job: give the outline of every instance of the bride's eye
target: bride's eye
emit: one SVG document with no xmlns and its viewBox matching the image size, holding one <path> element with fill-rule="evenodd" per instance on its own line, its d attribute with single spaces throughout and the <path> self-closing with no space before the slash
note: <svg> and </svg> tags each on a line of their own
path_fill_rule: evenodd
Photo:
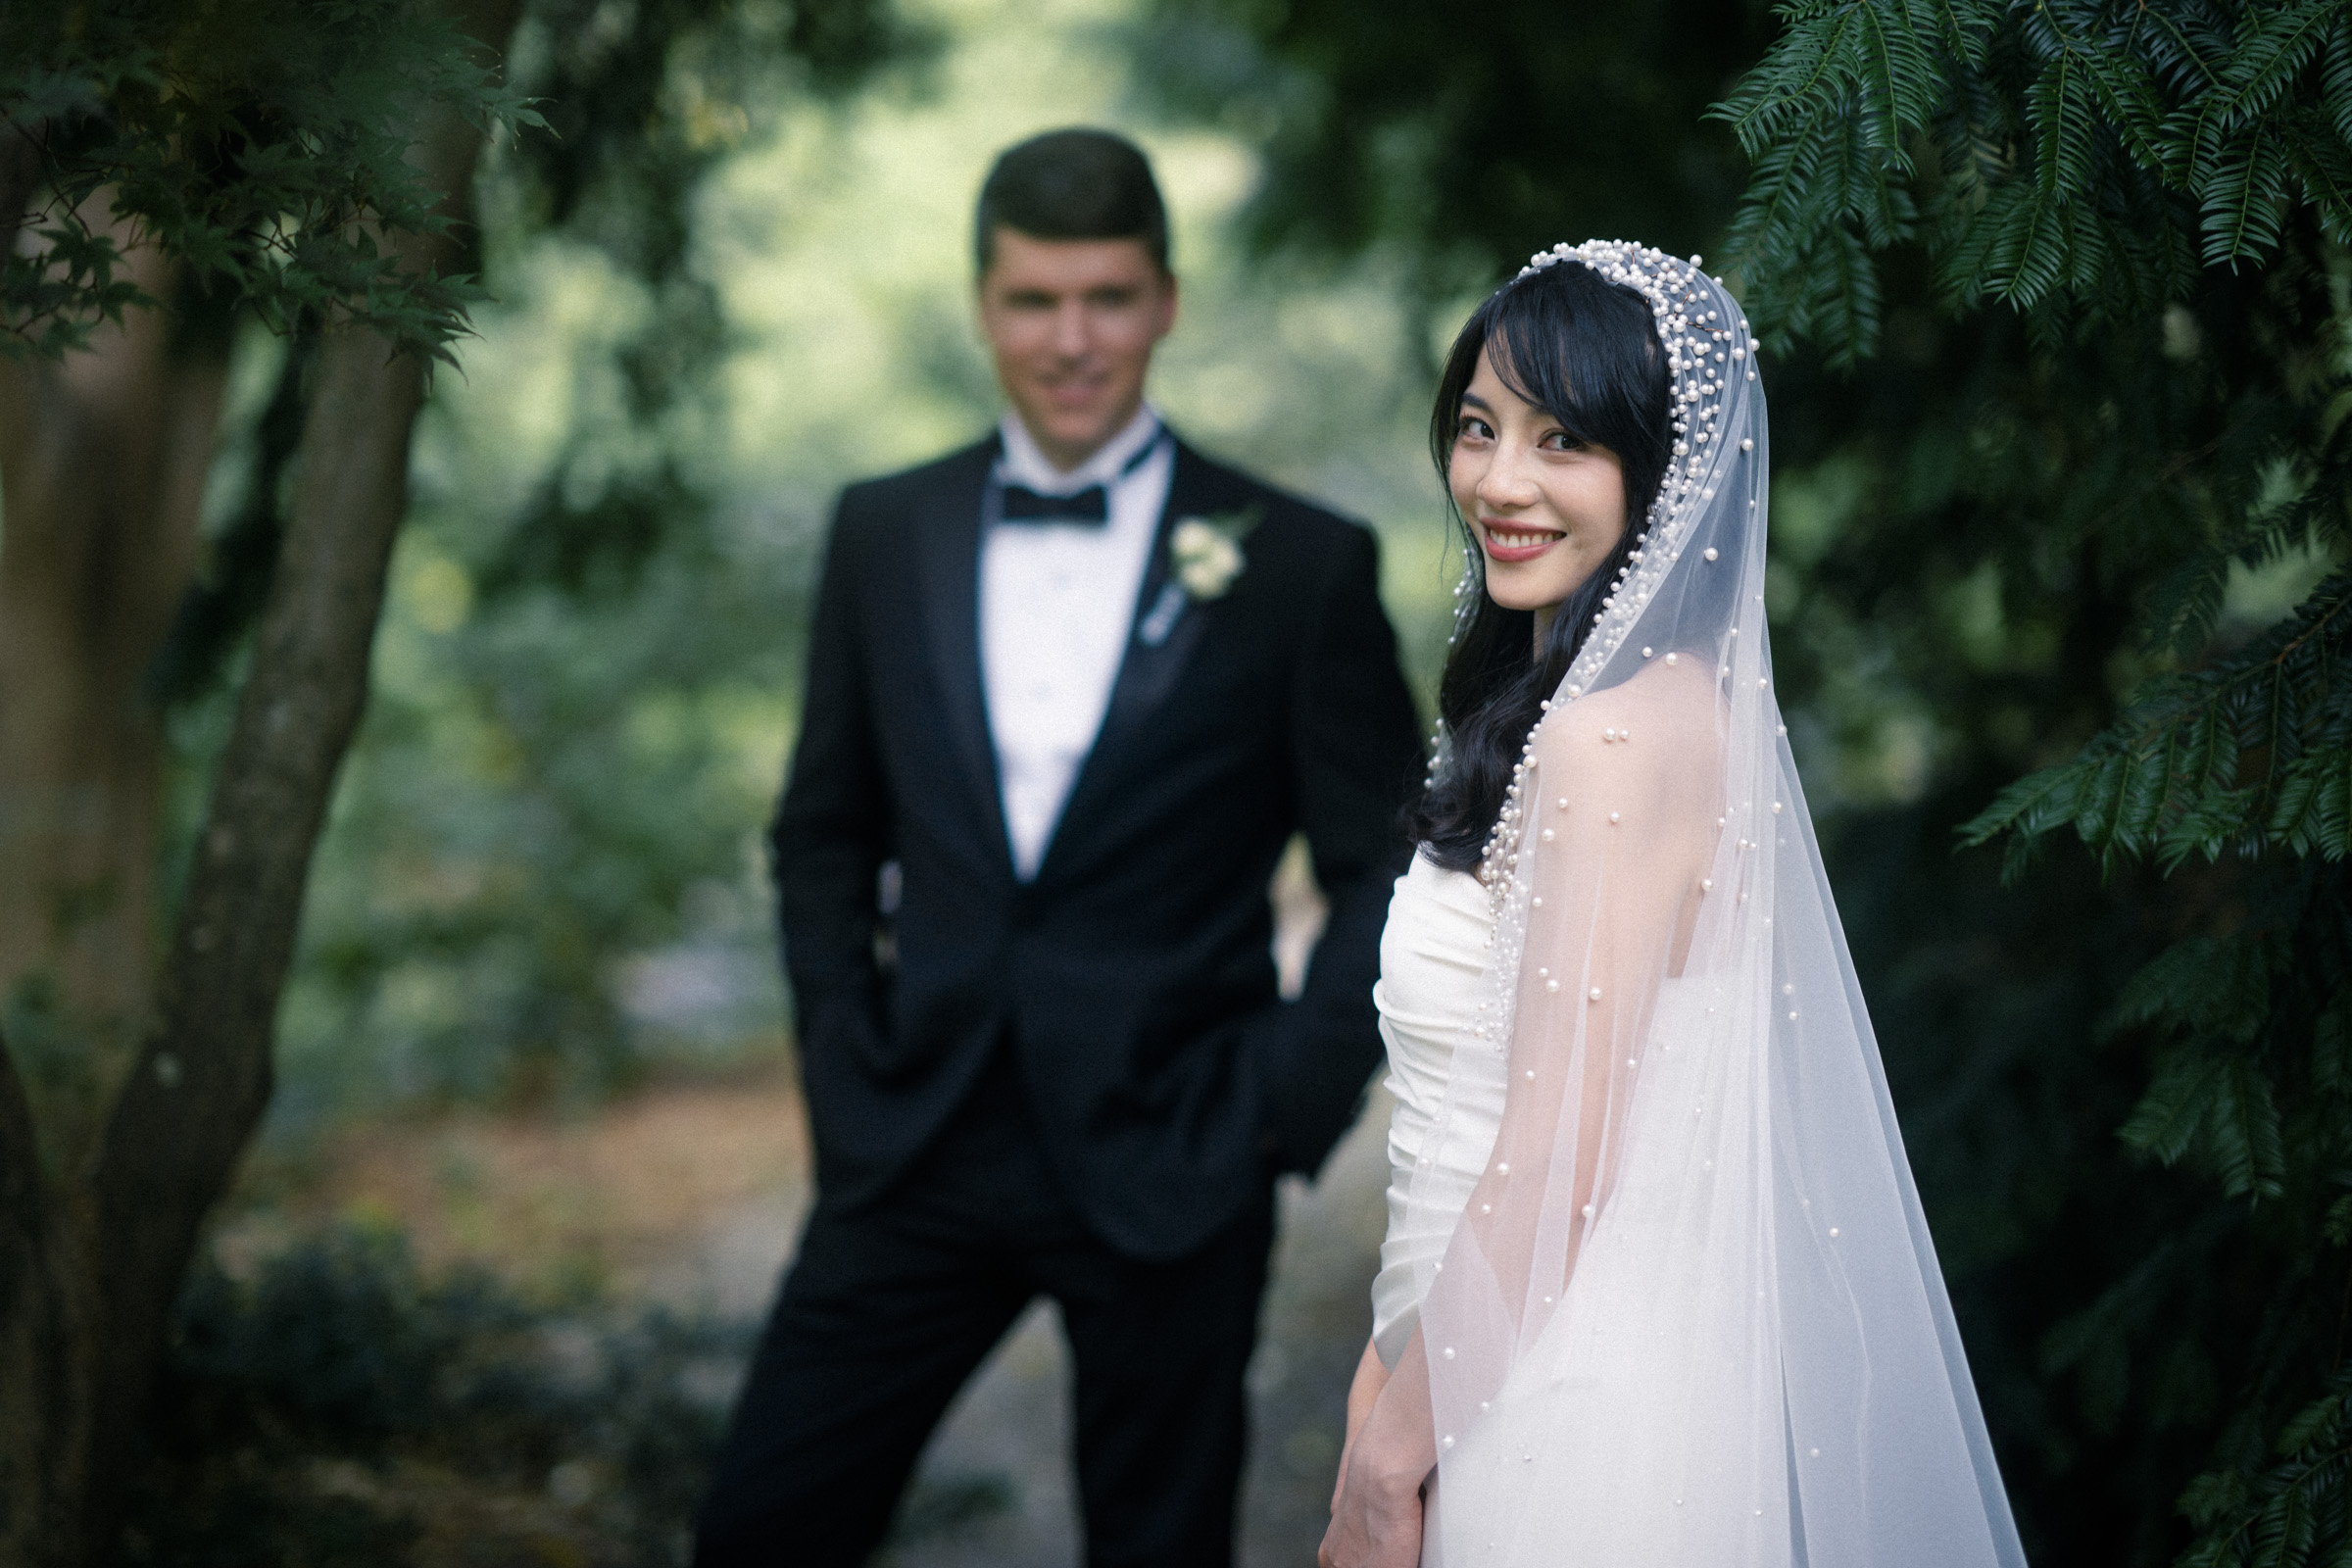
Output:
<svg viewBox="0 0 2352 1568">
<path fill-rule="evenodd" d="M 1559 452 L 1572 452 L 1584 449 L 1586 444 L 1564 430 L 1554 429 L 1546 433 L 1541 444 L 1544 450 Z"/>
<path fill-rule="evenodd" d="M 1475 415 L 1463 414 L 1457 422 L 1456 439 L 1492 438 L 1494 432 L 1485 419 Z"/>
</svg>

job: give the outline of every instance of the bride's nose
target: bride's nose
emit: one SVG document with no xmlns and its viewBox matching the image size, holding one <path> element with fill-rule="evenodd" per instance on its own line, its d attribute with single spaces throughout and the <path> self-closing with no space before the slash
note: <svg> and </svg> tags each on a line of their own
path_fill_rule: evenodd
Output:
<svg viewBox="0 0 2352 1568">
<path fill-rule="evenodd" d="M 1518 508 L 1533 504 L 1541 495 L 1521 457 L 1504 444 L 1493 452 L 1474 489 L 1475 496 L 1485 505 L 1497 508 Z"/>
</svg>

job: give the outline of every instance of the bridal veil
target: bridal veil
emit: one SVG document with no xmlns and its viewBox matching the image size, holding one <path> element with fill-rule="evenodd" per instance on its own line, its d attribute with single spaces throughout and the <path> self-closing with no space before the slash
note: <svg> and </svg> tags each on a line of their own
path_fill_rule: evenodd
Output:
<svg viewBox="0 0 2352 1568">
<path fill-rule="evenodd" d="M 1646 297 L 1673 375 L 1674 461 L 1630 563 L 1529 742 L 1482 870 L 1498 917 L 1472 1047 L 1457 1052 L 1432 1147 L 1469 1105 L 1504 1101 L 1494 1152 L 1475 1181 L 1425 1161 L 1405 1192 L 1418 1224 L 1461 1220 L 1418 1286 L 1440 1452 L 1425 1563 L 1665 1568 L 2023 1568 L 2015 1533 L 1779 713 L 1765 619 L 1768 430 L 1753 340 L 1735 301 L 1696 265 L 1625 243 L 1592 242 L 1538 255 L 1530 269 L 1579 264 Z"/>
</svg>

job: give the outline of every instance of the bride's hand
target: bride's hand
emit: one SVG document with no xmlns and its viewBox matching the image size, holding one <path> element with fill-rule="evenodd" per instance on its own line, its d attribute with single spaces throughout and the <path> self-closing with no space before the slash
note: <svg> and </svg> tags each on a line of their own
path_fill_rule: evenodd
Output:
<svg viewBox="0 0 2352 1568">
<path fill-rule="evenodd" d="M 1423 1525 L 1422 1484 L 1426 1474 L 1409 1454 L 1393 1454 L 1377 1430 L 1361 1424 L 1343 1465 L 1331 1524 L 1317 1555 L 1318 1568 L 1417 1568 L 1421 1555 Z"/>
<path fill-rule="evenodd" d="M 1337 1470 L 1330 1507 L 1337 1514 L 1349 1461 L 1359 1434 L 1390 1375 L 1369 1339 L 1356 1369 L 1348 1395 L 1344 1447 Z"/>
</svg>

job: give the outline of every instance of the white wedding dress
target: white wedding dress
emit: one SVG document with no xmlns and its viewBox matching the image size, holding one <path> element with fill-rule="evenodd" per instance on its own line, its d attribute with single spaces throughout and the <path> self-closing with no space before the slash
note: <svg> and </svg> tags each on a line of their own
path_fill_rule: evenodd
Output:
<svg viewBox="0 0 2352 1568">
<path fill-rule="evenodd" d="M 1761 1481 L 1731 1419 L 1722 1446 L 1691 1445 L 1688 1424 L 1709 1425 L 1709 1382 L 1758 1359 L 1754 1344 L 1710 1344 L 1738 1320 L 1703 1309 L 1724 1270 L 1712 1248 L 1749 1231 L 1753 1215 L 1719 1212 L 1740 1202 L 1740 1186 L 1708 1179 L 1747 1155 L 1738 1119 L 1704 1115 L 1707 1103 L 1737 1103 L 1754 1091 L 1726 1077 L 1754 1071 L 1721 1045 L 1711 989 L 1695 979 L 1669 979 L 1660 986 L 1615 1189 L 1552 1317 L 1478 1424 L 1447 1458 L 1445 1511 L 1455 1517 L 1514 1517 L 1527 1491 L 1558 1499 L 1562 1563 L 1640 1564 L 1672 1534 L 1685 1560 L 1730 1563 L 1773 1558 L 1752 1537 L 1763 1527 L 1788 1535 L 1784 1510 L 1758 1506 Z M 1495 919 L 1487 890 L 1471 873 L 1446 870 L 1419 854 L 1394 891 L 1374 996 L 1391 1071 L 1389 1226 L 1373 1290 L 1375 1350 L 1392 1369 L 1416 1329 L 1422 1287 L 1446 1253 L 1465 1200 L 1489 1164 L 1503 1110 L 1505 1085 L 1477 1037 Z M 1422 1568 L 1441 1568 L 1435 1486 Z M 1450 1215 L 1426 1201 L 1433 1183 L 1446 1181 L 1459 1196 Z M 1700 1228 L 1687 1224 L 1692 1204 L 1718 1209 Z M 1440 1121 L 1450 1088 L 1454 1114 Z M 1530 1520 L 1517 1527 L 1523 1556 Z"/>
<path fill-rule="evenodd" d="M 1672 466 L 1578 654 L 1526 739 L 1476 877 L 1417 857 L 1395 890 L 1375 996 L 1392 1069 L 1390 1225 L 1374 1295 L 1376 1352 L 1426 1368 L 1427 1417 L 1437 1460 L 1421 1550 L 1428 1568 L 2025 1568 L 1774 692 L 1765 586 L 1769 440 L 1754 341 L 1735 300 L 1696 265 L 1617 241 L 1539 255 L 1514 287 L 1556 266 L 1581 266 L 1647 300 L 1671 374 Z"/>
<path fill-rule="evenodd" d="M 1387 1195 L 1389 1225 L 1372 1290 L 1375 1345 L 1384 1364 L 1394 1367 L 1417 1324 L 1422 1278 L 1444 1254 L 1462 1204 L 1488 1162 L 1502 1112 L 1502 1086 L 1497 1080 L 1442 1132 L 1438 1120 L 1456 1051 L 1473 1043 L 1474 1011 L 1492 949 L 1494 918 L 1487 891 L 1470 873 L 1446 870 L 1417 853 L 1407 872 L 1397 879 L 1381 944 L 1381 978 L 1373 991 L 1390 1068 L 1385 1085 L 1395 1101 L 1388 1145 L 1392 1175 Z M 1434 1168 L 1454 1178 L 1459 1190 L 1450 1213 L 1418 1214 L 1407 1202 L 1417 1169 Z"/>
</svg>

